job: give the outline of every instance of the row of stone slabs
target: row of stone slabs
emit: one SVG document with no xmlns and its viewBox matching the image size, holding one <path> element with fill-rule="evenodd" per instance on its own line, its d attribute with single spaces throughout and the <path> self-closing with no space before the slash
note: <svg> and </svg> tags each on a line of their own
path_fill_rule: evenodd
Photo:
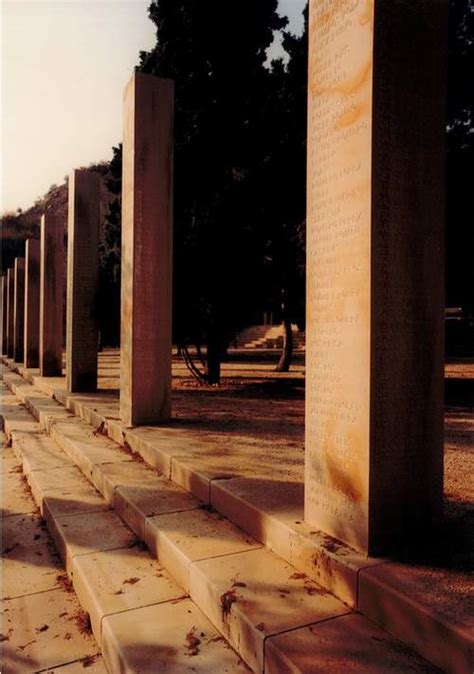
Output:
<svg viewBox="0 0 474 674">
<path fill-rule="evenodd" d="M 149 464 L 204 502 L 208 503 L 278 555 L 367 617 L 437 665 L 451 672 L 470 672 L 474 638 L 468 599 L 471 585 L 466 574 L 450 574 L 448 579 L 441 569 L 400 564 L 386 560 L 368 559 L 310 527 L 302 521 L 302 498 L 300 489 L 291 494 L 279 488 L 279 483 L 264 481 L 263 494 L 257 479 L 222 479 L 222 472 L 215 470 L 215 448 L 211 442 L 212 456 L 208 455 L 210 447 L 202 444 L 191 434 L 182 435 L 177 429 L 155 428 L 128 429 L 117 419 L 116 400 L 102 395 L 68 396 L 62 387 L 63 381 L 35 376 L 35 371 L 25 370 L 8 361 L 9 367 L 23 375 L 7 374 L 5 380 L 33 414 L 39 414 L 43 424 L 59 409 L 56 400 L 119 444 L 128 445 Z"/>
<path fill-rule="evenodd" d="M 162 565 L 140 546 L 132 530 L 125 525 L 64 452 L 50 439 L 41 432 L 37 423 L 17 402 L 6 395 L 3 412 L 5 429 L 11 438 L 14 451 L 21 460 L 33 495 L 47 523 L 82 606 L 88 611 L 96 639 L 102 648 L 109 671 L 165 671 L 173 672 L 190 671 L 197 663 L 200 671 L 242 672 L 247 670 L 178 584 L 171 578 Z M 190 652 L 193 648 L 200 651 L 193 658 Z M 195 642 L 199 638 L 204 646 Z"/>
<path fill-rule="evenodd" d="M 196 438 L 160 428 L 127 429 L 117 420 L 113 401 L 100 395 L 68 396 L 61 387 L 62 381 L 34 376 L 36 372 L 24 370 L 9 362 L 9 366 L 23 375 L 37 390 L 15 374 L 4 375 L 7 382 L 33 414 L 38 414 L 38 402 L 42 421 L 48 426 L 48 417 L 58 411 L 56 399 L 95 428 L 99 428 L 118 444 L 128 444 L 151 465 L 206 503 L 212 504 L 217 510 L 315 581 L 327 588 L 351 607 L 356 608 L 380 626 L 442 668 L 454 672 L 471 672 L 470 661 L 474 639 L 468 600 L 459 603 L 459 596 L 468 597 L 470 584 L 467 577 L 453 575 L 447 586 L 445 574 L 434 568 L 415 567 L 361 556 L 317 531 L 313 531 L 302 521 L 302 505 L 297 491 L 289 508 L 288 493 L 283 492 L 284 512 L 281 508 L 283 497 L 276 481 L 271 491 L 267 480 L 264 495 L 249 486 L 255 480 L 215 478 L 212 457 L 197 461 L 196 455 L 207 454 L 205 446 L 195 447 Z M 440 604 L 440 593 L 447 592 Z"/>
<path fill-rule="evenodd" d="M 11 435 L 15 451 L 22 457 L 24 469 L 34 495 L 49 526 L 83 607 L 90 613 L 92 626 L 110 671 L 157 671 L 155 657 L 160 654 L 167 671 L 226 671 L 225 663 L 235 672 L 246 669 L 231 650 L 224 649 L 224 659 L 217 646 L 223 644 L 202 613 L 221 631 L 254 672 L 311 672 L 344 671 L 349 665 L 353 671 L 424 672 L 436 670 L 369 623 L 304 575 L 261 546 L 224 518 L 201 507 L 195 499 L 104 438 L 97 438 L 78 420 L 58 411 L 51 427 L 60 446 L 38 431 L 38 425 L 20 405 L 7 397 L 4 409 L 5 430 Z M 163 567 L 137 545 L 137 539 L 122 518 L 158 557 Z M 147 517 L 152 500 L 159 514 Z M 102 498 L 84 477 L 88 477 L 106 499 Z"/>
<path fill-rule="evenodd" d="M 52 674 L 107 674 L 97 643 L 87 627 L 87 618 L 68 582 L 59 557 L 23 475 L 21 463 L 11 448 L 6 446 L 5 437 L 0 433 L 1 454 L 0 475 L 2 486 L 1 496 L 2 514 L 2 579 L 1 588 L 2 610 L 2 655 L 0 668 L 6 672 L 25 674 L 40 671 Z"/>
</svg>

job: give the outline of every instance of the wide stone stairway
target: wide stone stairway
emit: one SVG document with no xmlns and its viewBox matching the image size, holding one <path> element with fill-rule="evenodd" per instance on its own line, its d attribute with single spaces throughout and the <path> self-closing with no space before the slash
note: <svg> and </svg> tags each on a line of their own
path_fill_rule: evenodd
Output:
<svg viewBox="0 0 474 674">
<path fill-rule="evenodd" d="M 92 630 L 109 673 L 255 672 L 268 674 L 358 672 L 362 674 L 434 672 L 438 669 L 403 643 L 426 642 L 424 653 L 445 670 L 465 674 L 469 671 L 470 637 L 413 604 L 410 615 L 409 601 L 382 580 L 365 580 L 366 611 L 361 600 L 361 569 L 384 566 L 383 560 L 359 560 L 329 539 L 318 560 L 284 522 L 250 505 L 243 492 L 239 498 L 226 498 L 225 487 L 211 499 L 211 484 L 192 472 L 158 462 L 144 435 L 127 436 L 110 413 L 107 420 L 96 406 L 67 399 L 68 408 L 56 400 L 58 390 L 44 388 L 34 376 L 26 378 L 3 367 L 1 388 L 4 430 L 56 546 L 83 611 L 89 614 Z M 378 617 L 399 640 L 373 621 Z M 36 671 L 6 666 L 5 672 Z M 276 540 L 285 540 L 285 550 Z M 392 626 L 398 622 L 399 634 Z"/>
</svg>

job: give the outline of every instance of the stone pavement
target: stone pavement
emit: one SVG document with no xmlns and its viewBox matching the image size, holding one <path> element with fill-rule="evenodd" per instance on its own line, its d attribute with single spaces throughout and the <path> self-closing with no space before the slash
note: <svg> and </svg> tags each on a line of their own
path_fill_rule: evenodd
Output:
<svg viewBox="0 0 474 674">
<path fill-rule="evenodd" d="M 14 466 L 6 479 L 4 509 L 11 515 L 4 519 L 9 543 L 4 549 L 4 573 L 9 599 L 5 604 L 3 670 L 12 673 L 56 671 L 55 667 L 65 662 L 73 673 L 86 669 L 94 674 L 122 672 L 163 672 L 178 674 L 186 672 L 242 674 L 249 670 L 165 569 L 146 552 L 145 547 L 88 482 L 66 454 L 43 434 L 31 416 L 2 389 L 2 416 L 12 449 L 5 447 L 3 454 L 7 466 Z M 17 516 L 22 517 L 12 528 L 20 538 L 15 539 L 7 524 Z M 46 551 L 37 546 L 42 542 L 46 542 L 49 557 L 45 559 Z M 47 587 L 56 588 L 46 596 Z M 26 591 L 27 597 L 16 597 Z"/>
<path fill-rule="evenodd" d="M 36 505 L 22 471 L 21 463 L 3 437 L 1 469 L 2 489 L 2 600 L 3 604 L 1 636 L 2 644 L 2 672 L 13 674 L 25 674 L 29 672 L 44 672 L 62 674 L 77 674 L 84 671 L 90 674 L 107 674 L 100 649 L 91 632 L 88 619 L 74 593 L 43 519 Z"/>
<path fill-rule="evenodd" d="M 351 614 L 347 605 L 355 607 L 448 671 L 470 672 L 466 659 L 472 637 L 467 600 L 468 585 L 460 569 L 451 570 L 446 578 L 446 569 L 389 563 L 385 560 L 368 560 L 316 532 L 306 530 L 302 520 L 301 494 L 297 479 L 283 481 L 280 469 L 274 475 L 267 469 L 266 482 L 262 470 L 269 463 L 267 456 L 255 465 L 256 474 L 226 475 L 217 470 L 222 450 L 178 421 L 165 428 L 123 429 L 116 418 L 114 393 L 67 397 L 61 392 L 62 381 L 33 377 L 34 386 L 16 375 L 5 374 L 5 381 L 69 457 L 149 549 L 214 624 L 255 671 L 261 671 L 264 657 L 266 671 L 292 671 L 311 672 L 340 671 L 357 660 L 368 672 L 367 663 L 373 660 L 377 671 L 434 671 L 411 656 L 410 665 L 398 663 L 395 669 L 379 669 L 385 655 L 363 650 L 380 637 L 385 645 L 391 642 L 385 631 L 369 636 L 371 622 Z M 333 604 L 332 628 L 324 627 L 329 651 L 317 659 L 323 625 L 315 616 L 310 597 L 329 597 L 324 585 L 347 604 Z M 288 603 L 288 596 L 297 606 L 300 589 L 303 613 L 292 617 L 293 623 L 273 621 Z M 247 466 L 255 453 L 241 455 L 242 437 L 231 466 L 234 474 Z M 36 453 L 17 437 L 15 444 L 25 452 L 24 466 L 35 473 L 37 466 L 28 463 Z M 117 357 L 107 353 L 101 360 L 101 372 L 109 374 Z M 50 397 L 54 390 L 55 397 L 62 400 L 86 421 L 93 424 L 95 431 Z M 47 481 L 41 486 L 33 474 L 28 478 L 41 501 L 41 489 L 51 489 Z M 161 477 L 138 461 L 137 451 L 147 463 L 160 470 Z M 269 603 L 264 599 L 273 586 L 280 596 Z M 28 420 L 16 419 L 15 433 L 20 432 Z M 98 597 L 97 589 L 90 589 L 81 596 Z M 332 662 L 331 669 L 318 669 L 324 661 Z M 61 481 L 71 479 L 63 467 Z M 347 643 L 344 653 L 334 644 Z M 64 541 L 64 527 L 56 540 Z M 289 474 L 293 455 L 288 453 Z M 9 412 L 3 413 L 8 427 Z M 112 361 L 110 370 L 103 362 Z"/>
</svg>

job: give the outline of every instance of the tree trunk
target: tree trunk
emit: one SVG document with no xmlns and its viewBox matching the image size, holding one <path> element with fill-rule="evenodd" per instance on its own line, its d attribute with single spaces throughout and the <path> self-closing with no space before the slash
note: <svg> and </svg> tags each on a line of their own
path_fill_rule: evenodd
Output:
<svg viewBox="0 0 474 674">
<path fill-rule="evenodd" d="M 284 311 L 283 326 L 283 346 L 279 362 L 275 369 L 276 372 L 288 372 L 291 364 L 293 351 L 293 341 L 291 321 L 286 311 Z"/>
<path fill-rule="evenodd" d="M 221 341 L 217 331 L 212 330 L 208 337 L 207 344 L 207 353 L 206 374 L 207 384 L 219 384 L 220 382 L 221 359 L 222 355 L 221 350 Z"/>
</svg>

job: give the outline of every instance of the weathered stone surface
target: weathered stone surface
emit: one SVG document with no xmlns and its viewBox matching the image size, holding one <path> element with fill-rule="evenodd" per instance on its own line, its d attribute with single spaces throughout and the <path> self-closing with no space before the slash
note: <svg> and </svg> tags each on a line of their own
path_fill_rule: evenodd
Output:
<svg viewBox="0 0 474 674">
<path fill-rule="evenodd" d="M 132 484 L 125 480 L 123 484 L 117 484 L 113 497 L 114 508 L 142 540 L 145 535 L 145 518 L 160 513 L 164 513 L 195 508 L 200 505 L 195 498 L 165 478 L 155 474 L 143 480 L 142 485 Z"/>
<path fill-rule="evenodd" d="M 269 471 L 274 457 L 254 452 L 251 456 L 257 471 L 253 478 L 235 478 L 228 480 L 214 480 L 211 484 L 211 504 L 228 517 L 256 535 L 265 537 L 264 541 L 280 556 L 295 567 L 298 573 L 304 572 L 357 609 L 357 584 L 359 584 L 359 605 L 369 605 L 371 619 L 390 626 L 390 632 L 395 624 L 420 637 L 419 644 L 424 643 L 423 635 L 433 633 L 431 624 L 434 612 L 425 602 L 427 585 L 431 584 L 429 595 L 436 599 L 436 612 L 446 629 L 435 638 L 439 646 L 436 650 L 453 662 L 462 661 L 462 651 L 444 647 L 448 642 L 452 645 L 458 623 L 452 616 L 465 614 L 466 602 L 462 611 L 455 596 L 461 597 L 465 586 L 459 583 L 459 574 L 453 572 L 451 585 L 455 595 L 440 596 L 446 586 L 442 571 L 426 575 L 417 567 L 416 572 L 422 576 L 421 584 L 413 583 L 406 564 L 394 577 L 393 587 L 387 582 L 378 583 L 373 572 L 366 574 L 366 567 L 380 564 L 379 571 L 393 569 L 395 565 L 358 553 L 303 521 L 302 485 L 299 480 L 293 484 L 286 480 L 279 484 L 281 472 Z M 54 394 L 96 426 L 105 422 L 101 432 L 107 432 L 108 423 L 117 417 L 117 408 L 113 405 L 114 395 L 107 392 L 69 396 L 64 395 L 64 381 L 56 384 L 49 379 L 35 378 L 35 387 L 40 387 L 49 395 Z M 122 435 L 123 425 L 117 424 L 117 437 L 121 443 L 125 439 L 133 448 L 141 451 L 141 443 L 145 441 L 151 446 L 160 446 L 162 437 L 174 436 L 180 446 L 182 429 L 178 422 L 168 427 L 129 429 Z M 132 491 L 143 479 L 143 465 L 130 461 L 130 467 L 100 465 L 101 470 L 113 469 L 107 476 L 107 486 L 113 491 L 117 485 L 128 483 L 126 471 L 130 470 Z M 199 452 L 212 473 L 218 462 L 214 450 L 216 439 L 212 436 L 206 436 L 207 450 L 199 446 L 206 434 L 200 429 L 189 429 L 187 422 L 184 426 L 188 442 L 180 451 L 192 451 L 194 438 L 198 438 Z M 236 467 L 248 461 L 248 455 L 237 450 L 231 456 Z M 286 455 L 290 476 L 292 463 L 298 460 L 298 452 L 288 451 Z M 101 354 L 103 372 L 108 370 L 112 352 Z M 96 432 L 94 442 L 107 442 L 105 437 Z M 118 355 L 115 351 L 112 368 L 117 369 Z M 465 414 L 456 421 L 464 428 Z M 12 377 L 19 379 L 18 375 L 7 375 L 7 381 Z M 198 534 L 191 523 L 189 531 Z M 115 381 L 110 388 L 117 388 Z M 199 403 L 193 402 L 199 411 Z M 183 455 L 172 458 L 184 459 Z M 134 443 L 135 436 L 141 440 Z"/>
<path fill-rule="evenodd" d="M 129 489 L 142 488 L 149 493 L 162 489 L 164 481 L 161 476 L 144 464 L 138 461 L 130 461 L 126 463 L 122 462 L 108 463 L 103 465 L 97 466 L 93 473 L 93 480 L 95 485 L 103 495 L 105 499 L 115 504 L 115 496 L 117 489 L 124 487 L 128 487 Z M 188 494 L 173 485 L 172 488 L 176 491 L 180 491 L 187 499 L 187 503 L 191 502 Z M 128 454 L 122 452 L 124 457 L 133 458 Z"/>
<path fill-rule="evenodd" d="M 40 296 L 40 244 L 38 240 L 32 239 L 27 239 L 25 246 L 25 308 L 24 331 L 24 366 L 27 368 L 37 368 L 39 365 L 39 318 Z"/>
<path fill-rule="evenodd" d="M 229 480 L 214 480 L 211 484 L 211 504 L 218 512 L 223 514 L 274 552 L 344 601 L 348 605 L 355 608 L 357 604 L 358 586 L 358 575 L 361 569 L 380 562 L 379 558 L 370 558 L 316 529 L 303 520 L 303 483 L 282 484 L 257 477 L 234 478 Z"/>
<path fill-rule="evenodd" d="M 1 655 L 1 670 L 12 673 L 46 671 L 55 672 L 57 667 L 62 672 L 78 672 L 101 661 L 96 655 L 98 648 L 89 634 L 87 617 L 83 612 L 67 583 L 58 556 L 47 531 L 46 523 L 36 511 L 30 514 L 5 516 L 5 506 L 17 486 L 15 479 L 21 480 L 20 474 L 8 473 L 8 481 L 2 485 L 2 546 L 1 553 L 2 575 L 1 592 L 2 596 Z M 30 510 L 37 511 L 32 497 L 25 488 L 24 496 L 29 502 Z M 105 674 L 105 670 L 94 666 L 87 671 Z M 11 448 L 1 447 L 5 455 L 13 452 Z M 17 443 L 16 450 L 20 457 L 25 445 L 20 448 Z M 32 438 L 34 434 L 23 434 L 25 441 Z"/>
<path fill-rule="evenodd" d="M 18 385 L 14 384 L 13 387 L 15 394 L 21 401 L 29 412 L 37 419 L 44 430 L 51 432 L 54 425 L 66 419 L 70 420 L 73 415 L 65 409 L 54 400 L 38 391 L 36 391 L 29 385 Z"/>
<path fill-rule="evenodd" d="M 100 654 L 94 656 L 90 656 L 62 666 L 56 667 L 53 669 L 49 669 L 43 674 L 84 674 L 86 669 L 87 674 L 110 674 L 105 665 L 103 659 Z"/>
<path fill-rule="evenodd" d="M 1 331 L 0 354 L 7 354 L 7 324 L 8 312 L 7 308 L 8 304 L 8 282 L 6 274 L 2 274 L 1 279 L 1 309 L 0 307 L 1 315 L 0 321 Z"/>
<path fill-rule="evenodd" d="M 198 498 L 207 504 L 209 501 L 211 484 L 213 479 L 226 478 L 232 478 L 235 474 L 235 470 L 233 466 L 229 466 L 228 470 L 217 467 L 217 461 L 222 458 L 222 454 L 225 456 L 225 452 L 220 455 L 219 450 L 215 451 L 215 456 L 216 464 L 211 464 L 205 459 L 199 456 L 199 448 L 196 444 L 190 443 L 192 448 L 197 450 L 196 455 L 190 454 L 172 454 L 171 463 L 171 479 L 194 494 Z M 171 442 L 164 441 L 162 449 L 168 449 L 167 445 L 171 445 L 171 452 L 174 445 L 179 447 L 179 443 L 175 441 Z"/>
<path fill-rule="evenodd" d="M 130 462 L 132 458 L 127 453 L 119 449 L 116 444 L 101 436 L 101 440 L 93 436 L 93 431 L 80 420 L 73 419 L 63 422 L 58 420 L 51 428 L 51 436 L 55 441 L 82 471 L 87 478 L 97 484 L 93 479 L 95 465 L 103 463 Z"/>
<path fill-rule="evenodd" d="M 17 472 L 21 469 L 21 465 L 14 453 L 12 449 L 4 446 L 2 449 L 0 461 L 0 472 L 2 473 Z"/>
<path fill-rule="evenodd" d="M 80 470 L 74 465 L 64 465 L 60 467 L 50 468 L 41 467 L 39 470 L 34 470 L 27 475 L 29 481 L 34 480 L 35 482 L 42 491 L 49 491 L 53 489 L 61 489 L 78 486 L 82 483 L 87 485 L 87 482 L 82 475 Z"/>
<path fill-rule="evenodd" d="M 266 642 L 265 674 L 320 674 L 349 672 L 355 674 L 427 674 L 440 674 L 438 669 L 434 667 L 385 633 L 378 629 L 361 615 L 346 615 L 333 620 L 309 626 L 270 638 Z"/>
<path fill-rule="evenodd" d="M 248 674 L 248 670 L 237 655 L 225 642 L 212 625 L 189 599 L 176 602 L 169 602 L 107 617 L 103 621 L 102 649 L 104 658 L 110 672 L 140 672 L 140 674 L 157 674 L 163 672 L 167 674 Z M 134 630 L 130 631 L 130 625 L 134 626 Z"/>
<path fill-rule="evenodd" d="M 2 631 L 6 639 L 3 643 L 2 671 L 26 674 L 96 654 L 98 647 L 91 635 L 80 630 L 75 622 L 82 612 L 74 595 L 66 593 L 61 589 L 57 589 L 21 597 L 5 601 Z"/>
<path fill-rule="evenodd" d="M 360 576 L 359 605 L 362 612 L 372 621 L 414 649 L 443 670 L 457 674 L 471 674 L 474 666 L 474 602 L 472 573 L 467 569 L 463 572 L 445 568 L 420 564 L 414 565 L 391 562 L 362 572 Z"/>
<path fill-rule="evenodd" d="M 2 568 L 2 598 L 13 598 L 58 588 L 57 576 L 62 572 L 62 566 L 58 556 L 48 543 L 15 548 L 3 561 Z"/>
<path fill-rule="evenodd" d="M 238 651 L 254 672 L 264 672 L 264 642 L 267 637 L 321 620 L 326 620 L 348 613 L 349 609 L 341 602 L 318 585 L 267 550 L 263 548 L 247 552 L 243 552 L 194 563 L 190 571 L 190 596 Z"/>
<path fill-rule="evenodd" d="M 132 548 L 106 551 L 77 557 L 74 561 L 73 568 L 74 588 L 82 606 L 87 607 L 95 637 L 100 644 L 101 638 L 101 622 L 104 616 L 150 605 L 177 599 L 184 596 L 184 590 L 176 584 L 160 564 L 151 558 L 148 552 Z"/>
<path fill-rule="evenodd" d="M 149 548 L 171 572 L 181 585 L 188 590 L 190 566 L 195 561 L 228 555 L 238 552 L 243 552 L 261 547 L 261 545 L 220 515 L 200 508 L 196 509 L 149 517 L 145 520 L 145 540 Z"/>
<path fill-rule="evenodd" d="M 24 287 L 25 277 L 25 258 L 15 258 L 14 275 L 14 329 L 13 327 L 14 334 L 13 339 L 14 343 L 13 358 L 15 362 L 23 362 L 24 356 L 24 311 L 25 307 L 24 303 L 25 295 Z"/>
<path fill-rule="evenodd" d="M 306 402 L 306 437 L 305 518 L 315 526 L 368 554 L 385 554 L 398 547 L 404 539 L 421 534 L 439 516 L 442 496 L 443 324 L 444 85 L 446 2 L 428 3 L 312 0 L 310 4 L 309 75 Z"/>
<path fill-rule="evenodd" d="M 11 401 L 13 397 L 2 395 L 2 403 L 1 413 L 3 420 L 5 434 L 9 435 L 15 432 L 37 432 L 40 430 L 40 426 L 26 410 L 16 402 Z"/>
<path fill-rule="evenodd" d="M 63 315 L 64 269 L 64 226 L 60 218 L 52 213 L 48 212 L 41 219 L 40 260 L 40 309 L 39 358 L 39 367 L 41 376 L 57 376 L 62 374 Z"/>
<path fill-rule="evenodd" d="M 30 513 L 35 510 L 28 487 L 21 473 L 5 473 L 1 475 L 2 493 L 2 517 L 5 518 L 12 515 L 17 515 L 26 513 Z"/>
<path fill-rule="evenodd" d="M 79 555 L 117 548 L 129 548 L 136 540 L 133 532 L 127 528 L 115 513 L 105 510 L 104 511 L 77 515 L 56 517 L 53 522 L 47 521 L 57 548 L 65 564 L 68 575 L 72 574 L 74 558 Z"/>
<path fill-rule="evenodd" d="M 70 458 L 64 454 L 50 438 L 43 434 L 25 434 L 17 433 L 14 438 L 15 450 L 22 458 L 25 473 L 30 473 L 31 471 L 55 468 L 66 466 L 72 466 L 72 462 Z"/>
<path fill-rule="evenodd" d="M 69 175 L 68 230 L 67 302 L 66 348 L 66 383 L 68 392 L 93 391 L 97 389 L 97 359 L 98 337 L 97 314 L 99 255 L 100 196 L 100 175 L 87 170 L 75 170 Z"/>
<path fill-rule="evenodd" d="M 122 421 L 128 426 L 160 423 L 169 419 L 171 412 L 171 351 L 172 227 L 173 125 L 173 81 L 135 72 L 125 89 L 124 100 L 123 178 L 122 189 L 121 380 L 120 408 Z"/>
<path fill-rule="evenodd" d="M 12 549 L 13 554 L 19 547 L 34 547 L 37 545 L 46 543 L 49 539 L 44 521 L 39 513 L 33 512 L 34 513 L 16 515 L 8 517 L 4 517 L 2 521 L 3 546 L 1 551 L 2 555 L 9 556 L 8 549 Z M 32 509 L 36 507 L 33 504 Z"/>
<path fill-rule="evenodd" d="M 85 674 L 85 669 L 88 674 L 110 674 L 105 665 L 103 659 L 100 654 L 94 656 L 90 656 L 62 666 L 56 667 L 53 669 L 49 669 L 43 674 Z"/>
<path fill-rule="evenodd" d="M 7 345 L 6 352 L 8 357 L 12 358 L 14 349 L 14 269 L 7 269 Z"/>
<path fill-rule="evenodd" d="M 76 486 L 72 486 L 69 488 L 46 490 L 42 492 L 42 498 L 41 509 L 47 522 L 51 522 L 56 518 L 65 515 L 69 515 L 86 514 L 101 511 L 108 510 L 109 506 L 104 501 L 100 495 L 91 485 L 85 484 Z"/>
</svg>

